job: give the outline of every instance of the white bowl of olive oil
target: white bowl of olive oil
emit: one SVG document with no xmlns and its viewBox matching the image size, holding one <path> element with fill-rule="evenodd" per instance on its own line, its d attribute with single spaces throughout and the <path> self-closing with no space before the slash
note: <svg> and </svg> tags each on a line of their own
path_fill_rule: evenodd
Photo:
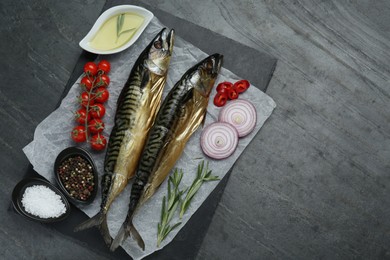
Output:
<svg viewBox="0 0 390 260">
<path fill-rule="evenodd" d="M 111 8 L 102 13 L 86 36 L 79 43 L 80 47 L 89 52 L 97 54 L 112 54 L 120 52 L 128 48 L 137 40 L 154 16 L 153 13 L 146 9 L 138 6 L 130 5 L 120 5 Z"/>
</svg>

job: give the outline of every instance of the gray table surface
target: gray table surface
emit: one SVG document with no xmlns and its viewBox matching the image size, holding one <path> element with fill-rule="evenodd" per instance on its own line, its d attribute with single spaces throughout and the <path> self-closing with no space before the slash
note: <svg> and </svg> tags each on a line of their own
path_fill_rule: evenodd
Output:
<svg viewBox="0 0 390 260">
<path fill-rule="evenodd" d="M 276 57 L 279 61 L 267 92 L 278 105 L 272 116 L 235 165 L 197 256 L 200 259 L 390 259 L 390 112 L 390 65 L 390 1 L 324 1 L 318 0 L 282 1 L 224 1 L 188 0 L 150 1 L 145 2 L 172 14 Z M 90 29 L 105 1 L 49 1 L 45 0 L 17 1 L 1 1 L 0 70 L 3 79 L 0 86 L 1 116 L 0 138 L 3 149 L 0 154 L 1 174 L 0 188 L 1 196 L 0 255 L 2 259 L 113 259 L 112 255 L 103 255 L 79 241 L 54 230 L 50 226 L 33 223 L 26 225 L 24 220 L 9 210 L 9 198 L 12 189 L 28 169 L 28 162 L 21 150 L 32 138 L 35 126 L 54 109 L 58 101 L 48 98 L 60 95 L 80 53 L 77 42 Z M 23 97 L 37 92 L 48 96 L 47 103 L 25 103 Z M 32 85 L 29 89 L 21 86 L 26 82 Z M 73 20 L 74 13 L 78 13 L 80 18 Z M 50 30 L 58 33 L 47 34 Z"/>
</svg>

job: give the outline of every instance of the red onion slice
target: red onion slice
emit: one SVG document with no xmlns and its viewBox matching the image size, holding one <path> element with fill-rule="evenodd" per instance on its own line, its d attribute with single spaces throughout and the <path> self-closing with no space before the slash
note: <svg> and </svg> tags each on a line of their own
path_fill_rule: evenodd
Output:
<svg viewBox="0 0 390 260">
<path fill-rule="evenodd" d="M 254 128 L 256 124 L 257 118 L 256 110 L 253 104 L 247 100 L 242 99 L 239 99 L 228 102 L 221 110 L 219 116 L 219 121 L 223 122 L 227 122 L 235 127 L 238 133 L 239 137 L 243 137 L 249 134 Z"/>
<path fill-rule="evenodd" d="M 235 150 L 238 144 L 238 134 L 236 129 L 231 125 L 227 123 L 221 122 L 217 122 L 209 125 L 204 129 L 201 135 L 201 147 L 204 153 L 208 156 L 215 159 L 223 159 L 229 157 Z"/>
</svg>

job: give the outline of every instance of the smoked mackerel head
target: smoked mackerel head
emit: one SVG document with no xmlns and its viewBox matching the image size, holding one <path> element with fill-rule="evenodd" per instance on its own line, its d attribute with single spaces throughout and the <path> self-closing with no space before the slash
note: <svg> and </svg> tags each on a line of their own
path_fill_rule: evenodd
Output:
<svg viewBox="0 0 390 260">
<path fill-rule="evenodd" d="M 190 84 L 188 85 L 192 85 L 195 89 L 197 91 L 204 96 L 207 97 L 209 96 L 211 92 L 222 65 L 223 55 L 216 53 L 209 56 L 194 66 L 183 75 L 182 80 L 188 80 Z"/>
</svg>

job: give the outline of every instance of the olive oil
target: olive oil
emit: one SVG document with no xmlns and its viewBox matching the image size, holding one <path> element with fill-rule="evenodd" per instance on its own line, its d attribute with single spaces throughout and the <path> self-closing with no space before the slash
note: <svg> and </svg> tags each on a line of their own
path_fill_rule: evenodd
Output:
<svg viewBox="0 0 390 260">
<path fill-rule="evenodd" d="M 123 45 L 129 41 L 134 35 L 140 27 L 144 21 L 144 17 L 133 13 L 122 13 L 124 14 L 119 14 L 110 18 L 100 27 L 98 31 L 94 37 L 88 44 L 93 48 L 99 50 L 111 50 L 119 47 Z"/>
</svg>

